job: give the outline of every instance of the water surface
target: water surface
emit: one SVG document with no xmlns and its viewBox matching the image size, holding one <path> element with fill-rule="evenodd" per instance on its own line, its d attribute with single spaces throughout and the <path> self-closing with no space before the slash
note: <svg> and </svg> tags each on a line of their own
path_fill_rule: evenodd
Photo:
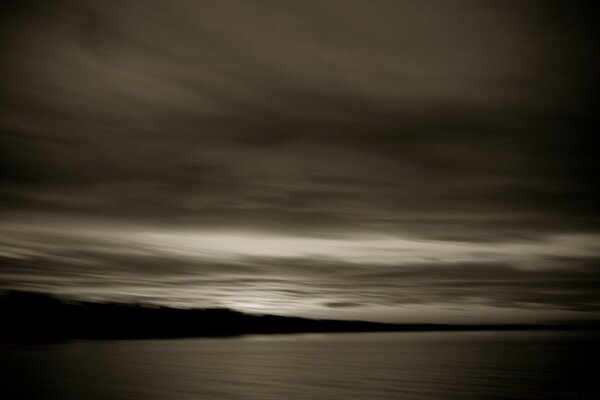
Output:
<svg viewBox="0 0 600 400">
<path fill-rule="evenodd" d="M 237 338 L 115 341 L 73 341 L 55 344 L 26 345 L 0 344 L 0 399 L 41 399 L 89 400 L 122 399 L 159 400 L 208 399 L 212 400 L 411 399 L 600 399 L 599 345 L 593 332 L 448 332 L 408 333 L 364 333 L 251 336 Z"/>
</svg>

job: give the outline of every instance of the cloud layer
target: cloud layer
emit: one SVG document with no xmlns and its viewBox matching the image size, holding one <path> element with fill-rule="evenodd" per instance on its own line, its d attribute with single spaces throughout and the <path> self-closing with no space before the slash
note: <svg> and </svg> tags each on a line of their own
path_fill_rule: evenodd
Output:
<svg viewBox="0 0 600 400">
<path fill-rule="evenodd" d="M 463 304 L 598 310 L 592 286 L 597 282 L 598 190 L 593 179 L 597 171 L 595 96 L 597 55 L 592 3 L 468 1 L 434 3 L 385 1 L 237 1 L 119 2 L 118 6 L 91 0 L 63 0 L 50 3 L 31 0 L 0 5 L 0 171 L 0 215 L 6 222 L 2 240 L 4 262 L 0 270 L 5 285 L 109 296 L 130 294 L 166 302 L 241 305 L 268 301 L 275 310 L 339 311 L 376 305 Z M 202 291 L 195 279 L 229 283 Z M 212 236 L 210 258 L 199 247 Z M 494 276 L 489 283 L 479 272 Z M 81 237 L 82 229 L 97 233 Z"/>
<path fill-rule="evenodd" d="M 410 320 L 431 318 L 432 311 L 411 311 L 415 307 L 448 308 L 470 313 L 472 318 L 493 318 L 500 310 L 513 309 L 523 313 L 536 312 L 548 320 L 550 310 L 559 314 L 569 311 L 597 314 L 600 310 L 600 297 L 595 289 L 600 283 L 598 236 L 582 235 L 549 238 L 543 241 L 510 243 L 425 241 L 382 237 L 309 238 L 280 235 L 273 237 L 224 232 L 172 231 L 151 232 L 123 229 L 84 229 L 67 226 L 27 230 L 20 227 L 2 231 L 3 245 L 0 249 L 5 287 L 47 291 L 74 298 L 101 300 L 141 301 L 182 306 L 225 306 L 251 311 L 314 315 L 334 317 L 344 311 L 365 314 L 378 318 Z M 512 319 L 525 318 L 513 312 Z"/>
</svg>

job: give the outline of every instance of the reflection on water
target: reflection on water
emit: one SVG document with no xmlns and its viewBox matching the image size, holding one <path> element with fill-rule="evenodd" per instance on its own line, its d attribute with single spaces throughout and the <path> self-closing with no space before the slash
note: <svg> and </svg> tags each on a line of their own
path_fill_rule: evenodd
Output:
<svg viewBox="0 0 600 400">
<path fill-rule="evenodd" d="M 221 339 L 142 340 L 138 341 L 81 341 L 44 345 L 0 345 L 0 399 L 124 399 L 162 400 L 171 399 L 251 400 L 290 399 L 564 399 L 600 399 L 600 382 L 596 382 L 596 363 L 600 354 L 598 343 L 591 332 L 439 332 L 435 333 L 388 333 L 261 336 Z"/>
</svg>

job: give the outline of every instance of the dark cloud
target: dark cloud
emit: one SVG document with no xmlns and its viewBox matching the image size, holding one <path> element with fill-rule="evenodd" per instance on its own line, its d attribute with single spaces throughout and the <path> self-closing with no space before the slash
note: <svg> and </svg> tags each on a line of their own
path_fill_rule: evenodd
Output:
<svg viewBox="0 0 600 400">
<path fill-rule="evenodd" d="M 328 302 L 324 303 L 324 306 L 332 308 L 351 308 L 362 307 L 366 305 L 363 303 L 343 302 L 341 302 L 337 301 L 339 302 Z"/>
<path fill-rule="evenodd" d="M 594 179 L 597 174 L 596 60 L 594 2 L 527 2 L 471 1 L 424 3 L 416 1 L 308 1 L 300 3 L 273 1 L 144 2 L 124 1 L 115 6 L 93 0 L 63 0 L 56 2 L 1 2 L 0 15 L 0 215 L 15 226 L 44 225 L 81 225 L 129 229 L 225 229 L 313 237 L 375 233 L 415 239 L 471 243 L 530 242 L 555 236 L 598 233 L 600 194 Z M 446 284 L 421 291 L 414 287 L 386 303 L 460 299 L 489 298 L 489 303 L 544 304 L 555 307 L 595 308 L 584 301 L 587 285 L 569 291 L 556 282 L 556 293 L 545 293 L 526 278 L 530 291 L 518 288 L 527 273 L 509 263 L 492 269 L 493 260 L 484 260 L 487 268 L 454 265 L 413 270 L 415 283 L 439 273 Z M 111 250 L 80 249 L 69 264 L 38 260 L 19 263 L 24 275 L 38 276 L 42 267 L 61 278 L 76 277 L 77 260 L 96 263 L 110 273 L 152 277 L 155 286 L 162 278 L 191 270 L 186 262 L 161 255 L 113 254 Z M 378 276 L 376 267 L 368 264 L 353 288 L 368 288 L 402 282 L 411 269 L 403 268 Z M 504 297 L 498 281 L 489 286 L 480 276 L 481 272 L 518 277 Z M 326 270 L 323 260 L 299 260 L 300 271 Z M 329 308 L 372 301 L 342 298 L 321 300 Z M 198 266 L 211 276 L 223 274 L 220 266 Z M 289 264 L 273 267 L 269 257 L 263 261 L 271 271 L 292 269 Z M 71 234 L 57 248 L 78 244 Z"/>
</svg>

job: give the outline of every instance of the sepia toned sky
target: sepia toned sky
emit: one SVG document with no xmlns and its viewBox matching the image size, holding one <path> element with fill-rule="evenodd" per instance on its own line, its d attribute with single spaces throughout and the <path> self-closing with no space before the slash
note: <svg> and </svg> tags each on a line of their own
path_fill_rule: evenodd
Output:
<svg viewBox="0 0 600 400">
<path fill-rule="evenodd" d="M 408 322 L 508 322 L 594 319 L 600 317 L 600 194 L 594 176 L 598 170 L 597 121 L 597 60 L 594 1 L 390 1 L 318 0 L 173 1 L 15 0 L 0 4 L 0 288 L 50 292 L 72 298 L 147 302 L 185 307 L 225 306 L 247 311 L 310 316 Z"/>
</svg>

